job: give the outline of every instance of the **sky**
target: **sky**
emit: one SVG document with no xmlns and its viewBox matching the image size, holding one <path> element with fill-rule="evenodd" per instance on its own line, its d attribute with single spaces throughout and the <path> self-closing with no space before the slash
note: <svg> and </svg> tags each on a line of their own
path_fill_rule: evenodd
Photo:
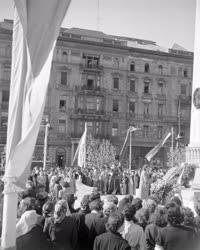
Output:
<svg viewBox="0 0 200 250">
<path fill-rule="evenodd" d="M 194 30 L 195 16 L 196 0 L 72 0 L 68 11 L 63 22 L 62 26 L 68 28 L 75 27 L 101 31 L 107 34 L 124 36 L 155 41 L 158 45 L 171 48 L 175 42 L 188 50 L 193 52 L 194 44 Z M 13 4 L 13 0 L 0 0 L 0 20 L 6 19 L 13 19 L 13 15 L 14 9 Z"/>
</svg>

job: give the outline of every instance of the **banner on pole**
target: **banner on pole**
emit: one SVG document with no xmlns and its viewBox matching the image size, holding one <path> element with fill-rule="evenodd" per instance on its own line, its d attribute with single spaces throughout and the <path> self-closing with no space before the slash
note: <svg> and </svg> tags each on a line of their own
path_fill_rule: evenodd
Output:
<svg viewBox="0 0 200 250">
<path fill-rule="evenodd" d="M 15 187 L 24 187 L 29 172 L 32 156 L 37 138 L 45 104 L 45 99 L 49 81 L 53 52 L 60 27 L 71 0 L 14 0 L 15 8 L 13 32 L 12 63 L 10 93 L 8 119 L 6 158 L 6 165 L 4 181 L 15 185 Z"/>
<path fill-rule="evenodd" d="M 171 132 L 167 132 L 163 137 L 163 139 L 151 150 L 149 152 L 145 157 L 148 161 L 152 161 L 151 160 L 158 152 L 161 148 L 166 142 L 171 135 Z"/>
<path fill-rule="evenodd" d="M 85 130 L 80 140 L 76 151 L 72 162 L 72 164 L 73 166 L 76 159 L 77 157 L 78 159 L 78 166 L 83 167 L 84 165 L 86 154 L 86 145 L 87 129 L 87 125 L 85 126 Z"/>
</svg>

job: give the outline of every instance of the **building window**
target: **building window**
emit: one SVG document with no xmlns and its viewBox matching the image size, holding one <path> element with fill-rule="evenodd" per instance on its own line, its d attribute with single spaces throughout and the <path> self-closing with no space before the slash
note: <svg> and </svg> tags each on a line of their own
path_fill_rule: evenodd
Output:
<svg viewBox="0 0 200 250">
<path fill-rule="evenodd" d="M 67 85 L 67 72 L 61 72 L 61 85 Z"/>
<path fill-rule="evenodd" d="M 59 133 L 64 134 L 66 133 L 66 120 L 59 120 L 59 124 L 57 125 L 59 125 L 58 129 L 59 131 Z"/>
<path fill-rule="evenodd" d="M 180 66 L 178 69 L 178 76 L 182 76 L 182 68 Z"/>
<path fill-rule="evenodd" d="M 96 101 L 96 110 L 99 111 L 100 111 L 101 107 L 101 99 L 98 98 Z"/>
<path fill-rule="evenodd" d="M 158 118 L 162 118 L 163 116 L 163 104 L 158 104 Z"/>
<path fill-rule="evenodd" d="M 113 123 L 112 128 L 112 136 L 118 136 L 118 123 Z"/>
<path fill-rule="evenodd" d="M 173 66 L 171 66 L 171 75 L 176 75 L 176 68 Z"/>
<path fill-rule="evenodd" d="M 93 133 L 93 122 L 89 121 L 88 123 L 87 121 L 87 130 L 89 133 Z"/>
<path fill-rule="evenodd" d="M 94 89 L 94 79 L 87 79 L 87 90 L 91 90 Z"/>
<path fill-rule="evenodd" d="M 84 123 L 85 122 L 81 121 L 79 123 L 79 132 L 82 133 L 84 132 Z"/>
<path fill-rule="evenodd" d="M 83 57 L 85 60 L 85 66 L 88 68 L 98 68 L 99 66 L 99 64 L 100 58 L 96 56 L 87 56 L 83 55 Z"/>
<path fill-rule="evenodd" d="M 101 85 L 101 77 L 99 75 L 97 78 L 97 87 L 99 88 Z"/>
<path fill-rule="evenodd" d="M 94 99 L 92 98 L 87 98 L 86 105 L 87 110 L 94 110 Z"/>
<path fill-rule="evenodd" d="M 62 54 L 62 61 L 66 63 L 67 63 L 67 55 L 68 57 L 67 52 L 64 51 Z"/>
<path fill-rule="evenodd" d="M 130 64 L 130 72 L 135 72 L 135 64 L 136 63 L 132 62 Z"/>
<path fill-rule="evenodd" d="M 96 135 L 100 134 L 100 122 L 96 122 L 95 125 L 95 133 Z"/>
<path fill-rule="evenodd" d="M 131 92 L 135 92 L 135 79 L 130 79 L 130 90 Z"/>
<path fill-rule="evenodd" d="M 115 89 L 119 89 L 119 78 L 118 77 L 114 77 L 113 80 L 113 88 Z"/>
<path fill-rule="evenodd" d="M 144 103 L 144 117 L 148 118 L 150 113 L 150 107 L 149 103 Z"/>
<path fill-rule="evenodd" d="M 164 90 L 163 92 L 164 86 L 163 82 L 159 82 L 158 85 L 158 94 L 163 95 L 163 94 Z"/>
<path fill-rule="evenodd" d="M 60 100 L 59 105 L 59 110 L 62 111 L 66 111 L 66 101 L 64 100 Z"/>
<path fill-rule="evenodd" d="M 163 127 L 162 126 L 158 126 L 158 135 L 157 133 L 158 139 L 162 139 L 163 129 Z"/>
<path fill-rule="evenodd" d="M 3 90 L 2 93 L 2 102 L 9 102 L 9 91 L 5 90 Z"/>
<path fill-rule="evenodd" d="M 144 125 L 143 128 L 143 135 L 146 139 L 149 135 L 149 126 L 148 125 Z"/>
<path fill-rule="evenodd" d="M 184 71 L 184 77 L 188 77 L 188 72 L 186 68 Z"/>
<path fill-rule="evenodd" d="M 147 73 L 149 72 L 149 65 L 150 64 L 146 63 L 144 68 L 144 72 Z"/>
<path fill-rule="evenodd" d="M 144 82 L 144 93 L 147 94 L 149 93 L 149 84 L 150 86 L 149 82 Z"/>
<path fill-rule="evenodd" d="M 119 101 L 117 100 L 113 100 L 113 112 L 118 112 L 119 110 Z"/>
<path fill-rule="evenodd" d="M 158 66 L 159 74 L 162 75 L 163 73 L 163 66 L 161 65 Z"/>
<path fill-rule="evenodd" d="M 181 84 L 181 95 L 186 95 L 187 91 L 187 86 L 185 84 Z"/>
<path fill-rule="evenodd" d="M 119 59 L 118 58 L 114 58 L 113 60 L 113 64 L 114 68 L 119 68 Z"/>
<path fill-rule="evenodd" d="M 129 103 L 129 113 L 130 113 L 134 114 L 135 112 L 135 102 L 131 101 Z"/>
</svg>

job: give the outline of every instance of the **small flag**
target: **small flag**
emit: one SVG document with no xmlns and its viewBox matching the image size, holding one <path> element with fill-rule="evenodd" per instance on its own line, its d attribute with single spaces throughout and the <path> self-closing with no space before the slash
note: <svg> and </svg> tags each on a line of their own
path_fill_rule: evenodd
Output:
<svg viewBox="0 0 200 250">
<path fill-rule="evenodd" d="M 126 137 L 123 145 L 119 155 L 120 157 L 122 154 L 124 149 L 127 142 L 129 133 L 132 132 L 139 130 L 141 129 L 139 128 L 135 128 L 137 127 L 130 126 L 127 131 Z"/>
<path fill-rule="evenodd" d="M 76 151 L 73 159 L 72 165 L 73 165 L 77 157 L 78 157 L 78 165 L 79 167 L 83 167 L 84 165 L 86 154 L 86 145 L 87 129 L 87 124 L 85 124 L 85 130 L 80 140 Z"/>
<path fill-rule="evenodd" d="M 166 132 L 162 140 L 151 150 L 149 152 L 145 157 L 148 161 L 152 161 L 151 160 L 158 152 L 161 148 L 166 142 L 171 135 L 171 132 L 167 132 L 167 134 Z"/>
</svg>

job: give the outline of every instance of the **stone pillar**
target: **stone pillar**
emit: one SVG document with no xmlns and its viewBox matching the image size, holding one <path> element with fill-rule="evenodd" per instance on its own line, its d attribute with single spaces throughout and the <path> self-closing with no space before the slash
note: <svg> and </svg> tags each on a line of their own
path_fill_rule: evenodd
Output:
<svg viewBox="0 0 200 250">
<path fill-rule="evenodd" d="M 193 78 L 192 91 L 191 112 L 190 137 L 190 141 L 189 145 L 186 149 L 186 161 L 189 163 L 195 164 L 197 167 L 194 180 L 193 187 L 195 195 L 200 195 L 200 69 L 200 15 L 200 1 L 196 0 L 196 10 L 195 31 L 194 53 L 193 70 Z"/>
</svg>

